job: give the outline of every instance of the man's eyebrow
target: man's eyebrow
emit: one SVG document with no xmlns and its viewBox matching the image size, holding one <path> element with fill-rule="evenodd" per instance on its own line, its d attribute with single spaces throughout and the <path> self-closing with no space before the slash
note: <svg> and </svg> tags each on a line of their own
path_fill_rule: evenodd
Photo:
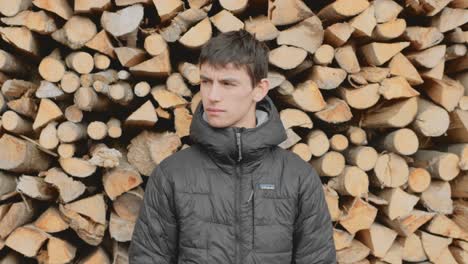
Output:
<svg viewBox="0 0 468 264">
<path fill-rule="evenodd" d="M 239 80 L 235 78 L 228 78 L 230 77 L 221 79 L 219 80 L 223 82 L 228 82 L 239 83 Z M 212 80 L 212 79 L 202 74 L 200 76 L 201 79 L 206 80 Z"/>
</svg>

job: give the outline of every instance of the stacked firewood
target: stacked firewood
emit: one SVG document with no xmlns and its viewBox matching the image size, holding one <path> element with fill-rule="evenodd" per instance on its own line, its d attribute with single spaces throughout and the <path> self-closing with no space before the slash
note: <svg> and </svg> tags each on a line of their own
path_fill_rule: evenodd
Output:
<svg viewBox="0 0 468 264">
<path fill-rule="evenodd" d="M 312 165 L 320 174 L 334 226 L 334 237 L 339 263 L 468 263 L 468 110 L 468 70 L 467 44 L 468 0 L 347 0 L 325 1 L 275 0 L 9 0 L 0 3 L 0 263 L 128 263 L 128 246 L 141 204 L 147 179 L 156 164 L 178 150 L 190 146 L 189 129 L 194 109 L 200 102 L 198 57 L 200 49 L 211 37 L 221 32 L 244 29 L 269 46 L 271 96 L 278 107 L 288 138 L 280 146 L 295 153 Z"/>
</svg>

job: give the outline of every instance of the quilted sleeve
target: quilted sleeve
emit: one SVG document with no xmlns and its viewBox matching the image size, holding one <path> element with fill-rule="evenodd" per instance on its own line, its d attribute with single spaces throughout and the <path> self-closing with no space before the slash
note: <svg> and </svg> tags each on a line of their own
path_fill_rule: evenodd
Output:
<svg viewBox="0 0 468 264">
<path fill-rule="evenodd" d="M 145 192 L 142 206 L 140 210 L 139 216 L 135 225 L 129 250 L 129 263 L 134 264 L 148 264 L 152 263 L 165 264 L 177 263 L 177 258 L 178 232 L 176 215 L 174 209 L 175 208 L 173 196 L 174 194 L 173 185 L 164 173 L 159 164 L 153 171 L 149 178 Z"/>
<path fill-rule="evenodd" d="M 298 212 L 294 226 L 293 245 L 293 257 L 292 264 L 327 264 L 336 263 L 336 253 L 334 245 L 332 223 L 324 195 L 320 179 L 313 167 L 311 171 L 306 177 L 301 178 L 299 190 L 298 205 Z"/>
</svg>

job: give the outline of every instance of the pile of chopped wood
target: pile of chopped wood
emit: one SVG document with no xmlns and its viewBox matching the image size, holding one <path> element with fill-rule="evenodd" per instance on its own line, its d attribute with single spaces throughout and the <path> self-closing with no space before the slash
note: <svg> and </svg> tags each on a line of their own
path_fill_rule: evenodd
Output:
<svg viewBox="0 0 468 264">
<path fill-rule="evenodd" d="M 128 246 L 141 204 L 147 179 L 155 165 L 168 156 L 190 145 L 189 130 L 193 111 L 200 101 L 198 57 L 201 46 L 218 33 L 244 28 L 270 47 L 270 94 L 277 106 L 289 138 L 280 145 L 312 164 L 320 174 L 335 229 L 334 236 L 339 263 L 468 263 L 468 157 L 468 70 L 467 44 L 468 0 L 341 0 L 331 1 L 269 0 L 9 0 L 0 2 L 0 263 L 128 263 Z"/>
</svg>

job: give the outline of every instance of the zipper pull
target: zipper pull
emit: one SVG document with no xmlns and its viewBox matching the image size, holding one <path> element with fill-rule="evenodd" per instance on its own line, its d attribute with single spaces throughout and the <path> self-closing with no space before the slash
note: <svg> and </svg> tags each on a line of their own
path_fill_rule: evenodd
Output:
<svg viewBox="0 0 468 264">
<path fill-rule="evenodd" d="M 252 188 L 249 198 L 246 203 L 249 203 L 253 197 L 254 191 Z"/>
<path fill-rule="evenodd" d="M 236 141 L 238 148 L 238 160 L 237 160 L 239 163 L 242 159 L 242 155 L 241 140 L 241 136 L 240 132 L 236 132 Z"/>
</svg>

